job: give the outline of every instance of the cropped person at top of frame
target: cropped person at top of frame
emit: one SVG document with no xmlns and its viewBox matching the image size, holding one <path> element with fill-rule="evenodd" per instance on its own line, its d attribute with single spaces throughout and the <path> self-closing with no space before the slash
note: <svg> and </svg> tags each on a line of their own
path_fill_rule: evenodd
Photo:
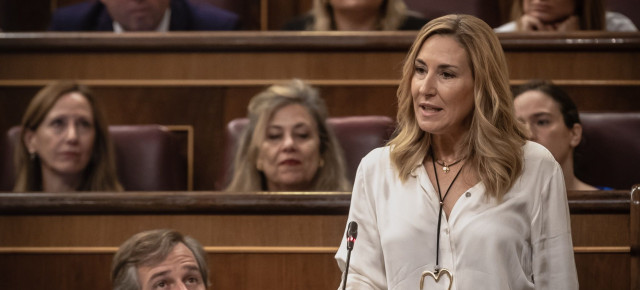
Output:
<svg viewBox="0 0 640 290">
<path fill-rule="evenodd" d="M 574 173 L 574 150 L 580 143 L 582 139 L 582 127 L 577 107 L 568 95 L 561 88 L 546 80 L 533 80 L 517 88 L 514 101 L 515 113 L 517 118 L 529 127 L 530 140 L 541 144 L 547 148 L 562 167 L 567 190 L 597 190 L 598 188 L 585 183 L 577 178 Z"/>
<path fill-rule="evenodd" d="M 347 191 L 351 188 L 346 176 L 345 163 L 342 150 L 335 135 L 326 122 L 328 115 L 326 106 L 318 91 L 300 80 L 295 79 L 288 83 L 271 86 L 251 99 L 248 108 L 249 123 L 239 139 L 233 164 L 233 177 L 226 191 Z"/>
<path fill-rule="evenodd" d="M 49 29 L 55 31 L 112 31 L 118 33 L 129 31 L 155 31 L 159 32 L 178 31 L 201 31 L 234 30 L 239 27 L 238 15 L 207 3 L 200 3 L 194 4 L 187 0 L 90 0 L 59 8 L 53 14 Z"/>
<path fill-rule="evenodd" d="M 496 32 L 533 31 L 565 31 L 588 30 L 623 31 L 637 31 L 636 27 L 632 21 L 621 13 L 606 11 L 603 0 L 514 0 L 511 13 L 511 17 L 512 21 L 501 26 L 495 29 Z"/>
<path fill-rule="evenodd" d="M 17 179 L 13 190 L 18 192 L 35 191 L 55 192 L 90 191 L 122 191 L 122 187 L 117 178 L 114 156 L 114 150 L 110 140 L 107 123 L 96 103 L 92 93 L 86 86 L 71 81 L 58 81 L 50 84 L 39 91 L 28 106 L 22 120 L 20 140 L 15 156 Z"/>
<path fill-rule="evenodd" d="M 347 225 L 353 221 L 358 223 L 358 232 L 348 270 L 347 289 L 579 289 L 572 242 L 569 210 L 562 170 L 549 151 L 539 144 L 526 140 L 526 128 L 515 118 L 506 59 L 498 38 L 490 26 L 476 17 L 468 15 L 447 15 L 430 21 L 417 35 L 405 60 L 397 93 L 398 107 L 396 132 L 386 147 L 375 149 L 362 159 L 354 182 Z M 344 236 L 336 256 L 339 267 L 346 273 L 348 239 Z"/>
<path fill-rule="evenodd" d="M 293 19 L 286 23 L 283 30 L 292 30 L 329 31 L 333 30 L 342 31 L 365 31 L 388 30 L 418 30 L 429 21 L 416 12 L 408 10 L 406 4 L 401 0 L 360 0 L 356 1 L 344 0 L 314 0 L 311 11 L 306 14 Z"/>
</svg>

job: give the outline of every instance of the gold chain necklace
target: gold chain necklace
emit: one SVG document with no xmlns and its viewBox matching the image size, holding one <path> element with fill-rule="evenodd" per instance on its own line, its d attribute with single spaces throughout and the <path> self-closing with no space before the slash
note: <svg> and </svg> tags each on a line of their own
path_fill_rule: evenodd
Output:
<svg viewBox="0 0 640 290">
<path fill-rule="evenodd" d="M 442 166 L 442 170 L 446 173 L 450 172 L 450 167 L 457 164 L 457 163 L 461 162 L 464 158 L 462 158 L 458 160 L 453 162 L 453 163 L 447 165 L 444 161 L 438 160 L 435 161 L 438 165 Z"/>
</svg>

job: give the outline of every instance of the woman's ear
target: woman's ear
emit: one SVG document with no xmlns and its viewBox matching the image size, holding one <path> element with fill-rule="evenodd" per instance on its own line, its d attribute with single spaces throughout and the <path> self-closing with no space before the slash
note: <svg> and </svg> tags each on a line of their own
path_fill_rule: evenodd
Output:
<svg viewBox="0 0 640 290">
<path fill-rule="evenodd" d="M 23 142 L 29 153 L 32 154 L 36 152 L 35 139 L 35 132 L 34 132 L 30 130 L 26 129 L 26 131 L 24 135 L 24 139 Z"/>
<path fill-rule="evenodd" d="M 570 141 L 570 146 L 573 148 L 577 147 L 580 143 L 582 138 L 582 127 L 580 123 L 575 123 L 570 131 L 571 136 Z"/>
</svg>

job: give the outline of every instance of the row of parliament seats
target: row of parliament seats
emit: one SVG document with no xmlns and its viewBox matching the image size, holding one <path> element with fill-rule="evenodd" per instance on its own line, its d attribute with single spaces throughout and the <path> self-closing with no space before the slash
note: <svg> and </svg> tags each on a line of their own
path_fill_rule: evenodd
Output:
<svg viewBox="0 0 640 290">
<path fill-rule="evenodd" d="M 277 0 L 189 0 L 195 3 L 209 3 L 233 12 L 239 15 L 242 20 L 242 30 L 280 30 L 286 21 L 296 16 L 304 14 L 311 8 L 313 0 L 291 0 L 287 1 Z M 509 16 L 512 0 L 454 0 L 450 1 L 428 0 L 404 0 L 408 7 L 412 10 L 421 13 L 430 20 L 440 16 L 453 13 L 461 13 L 474 15 L 482 19 L 492 27 L 496 27 L 509 21 Z M 31 1 L 9 0 L 0 0 L 0 29 L 7 31 L 41 31 L 46 30 L 53 10 L 60 7 L 80 2 L 84 0 L 43 0 Z M 640 10 L 635 7 L 635 0 L 605 0 L 606 6 L 609 10 L 625 13 L 636 25 L 640 25 Z"/>
<path fill-rule="evenodd" d="M 131 125 L 160 124 L 170 126 L 187 126 L 192 128 L 193 143 L 191 180 L 193 190 L 219 190 L 225 171 L 225 128 L 233 119 L 246 117 L 246 109 L 251 97 L 270 85 L 299 77 L 319 89 L 333 117 L 380 115 L 395 119 L 396 109 L 396 94 L 402 62 L 416 32 L 370 33 L 319 33 L 245 32 L 226 33 L 141 34 L 125 35 L 85 33 L 58 34 L 52 33 L 9 33 L 0 35 L 0 116 L 0 132 L 5 132 L 19 123 L 28 103 L 40 88 L 55 79 L 75 79 L 93 88 L 111 125 Z M 597 113 L 640 113 L 640 66 L 629 65 L 640 62 L 640 35 L 636 33 L 605 33 L 583 32 L 563 35 L 499 35 L 500 40 L 506 55 L 512 88 L 534 78 L 551 79 L 568 92 L 582 112 Z"/>
<path fill-rule="evenodd" d="M 163 126 L 157 125 L 109 126 L 109 128 L 116 155 L 116 161 L 119 179 L 126 191 L 180 191 L 191 190 L 190 174 L 191 164 L 188 151 L 193 149 L 185 143 L 189 138 L 180 140 L 176 133 Z M 343 149 L 350 180 L 354 179 L 360 159 L 373 149 L 382 146 L 389 138 L 394 128 L 394 121 L 386 116 L 354 116 L 350 117 L 330 117 L 327 122 L 336 134 Z M 3 138 L 2 154 L 0 156 L 0 165 L 3 169 L 0 179 L 0 191 L 11 191 L 13 186 L 16 173 L 13 164 L 16 142 L 19 142 L 20 127 L 12 127 Z M 228 124 L 226 145 L 223 158 L 224 162 L 223 168 L 230 168 L 237 142 L 241 132 L 248 123 L 248 118 L 234 120 Z M 220 190 L 224 187 L 225 179 L 231 177 L 223 175 L 217 178 Z"/>
<path fill-rule="evenodd" d="M 125 189 L 129 191 L 159 191 L 190 190 L 190 163 L 187 156 L 191 156 L 180 148 L 191 150 L 188 146 L 180 145 L 176 135 L 163 126 L 143 125 L 130 125 L 128 126 L 110 126 L 109 130 L 116 150 L 116 159 L 119 177 Z M 618 189 L 629 189 L 633 184 L 640 183 L 640 173 L 635 166 L 640 163 L 640 113 L 581 113 L 581 118 L 583 125 L 583 141 L 575 152 L 576 174 L 580 179 L 590 184 Z M 373 149 L 382 146 L 390 137 L 394 128 L 394 120 L 386 116 L 330 117 L 327 122 L 334 131 L 343 149 L 349 178 L 353 182 L 360 159 Z M 218 188 L 222 189 L 230 177 L 230 168 L 239 136 L 248 123 L 248 118 L 234 119 L 227 125 L 225 145 L 222 158 L 224 162 L 221 171 L 225 173 L 217 178 Z M 19 127 L 14 127 L 8 132 L 4 142 L 2 156 L 0 163 L 4 170 L 0 178 L 0 191 L 11 191 L 15 175 L 13 167 L 13 153 L 15 145 L 19 138 Z"/>
<path fill-rule="evenodd" d="M 172 132 L 169 128 L 159 125 L 122 125 L 118 126 L 110 126 L 109 131 L 115 151 L 115 158 L 119 180 L 125 189 L 131 191 L 179 191 L 190 190 L 188 181 L 189 175 L 187 147 L 184 141 L 189 140 L 181 137 L 179 132 Z M 0 165 L 3 170 L 0 179 L 0 191 L 12 191 L 16 174 L 14 166 L 14 157 L 15 147 L 19 141 L 21 129 L 17 125 L 8 131 L 2 140 L 2 152 L 0 158 Z"/>
</svg>

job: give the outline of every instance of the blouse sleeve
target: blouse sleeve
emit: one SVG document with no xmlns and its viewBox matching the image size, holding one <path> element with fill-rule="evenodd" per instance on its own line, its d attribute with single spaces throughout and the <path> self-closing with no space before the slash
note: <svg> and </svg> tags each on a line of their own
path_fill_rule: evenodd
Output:
<svg viewBox="0 0 640 290">
<path fill-rule="evenodd" d="M 358 168 L 355 180 L 351 199 L 349 215 L 347 224 L 352 221 L 356 221 L 358 225 L 358 234 L 351 255 L 346 289 L 387 289 L 384 261 L 378 229 L 375 201 L 370 192 L 370 184 L 367 184 L 367 178 L 365 162 L 365 158 Z M 342 279 L 344 279 L 344 274 L 346 266 L 347 253 L 346 244 L 346 235 L 343 235 L 341 244 L 335 257 L 342 272 Z M 343 280 L 339 286 L 342 287 Z"/>
<path fill-rule="evenodd" d="M 578 282 L 571 236 L 570 219 L 566 190 L 564 180 L 561 169 L 558 164 L 554 163 L 553 173 L 546 185 L 542 187 L 542 192 L 538 195 L 538 199 L 534 207 L 532 223 L 532 234 L 534 283 L 536 289 L 578 289 Z"/>
</svg>

